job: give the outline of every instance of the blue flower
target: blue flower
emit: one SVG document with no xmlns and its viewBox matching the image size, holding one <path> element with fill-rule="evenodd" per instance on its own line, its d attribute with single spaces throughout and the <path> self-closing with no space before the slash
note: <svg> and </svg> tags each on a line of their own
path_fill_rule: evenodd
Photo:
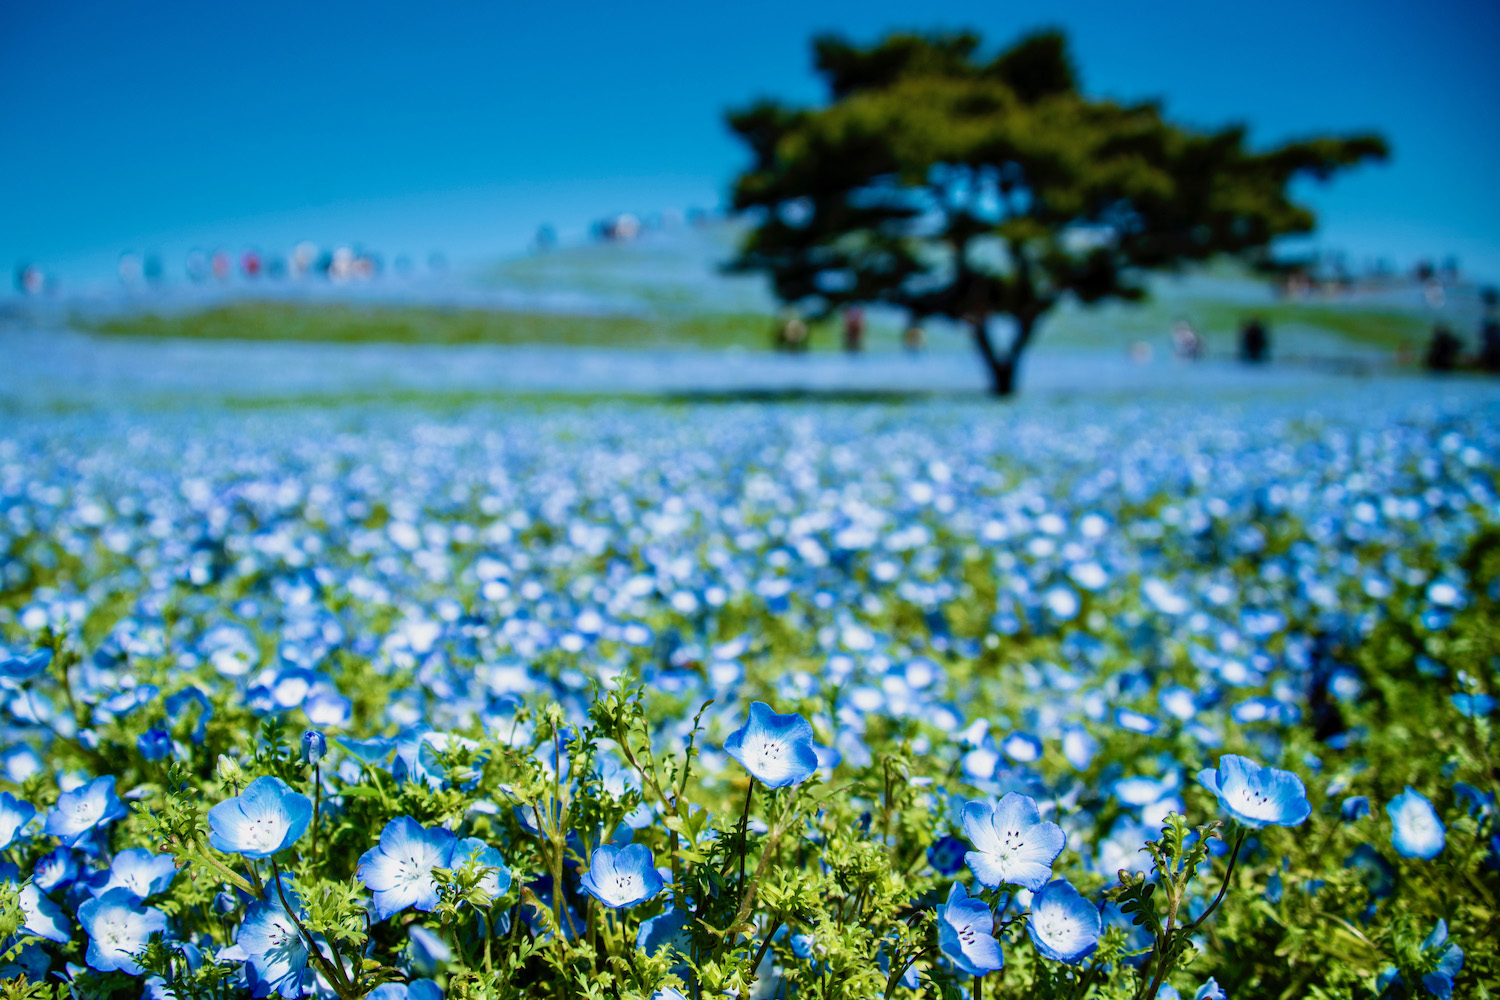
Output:
<svg viewBox="0 0 1500 1000">
<path fill-rule="evenodd" d="M 1260 765 L 1248 758 L 1233 754 L 1224 754 L 1220 757 L 1217 770 L 1205 769 L 1199 772 L 1198 781 L 1216 795 L 1221 805 L 1233 819 L 1246 827 L 1257 829 L 1268 825 L 1297 826 L 1307 820 L 1311 810 L 1302 781 L 1291 772 Z"/>
<path fill-rule="evenodd" d="M 1035 891 L 1041 889 L 1050 877 L 1052 865 L 1065 847 L 1065 836 L 1058 824 L 1041 820 L 1035 800 L 1027 796 L 1012 792 L 1005 795 L 997 806 L 984 802 L 969 802 L 964 806 L 962 823 L 965 834 L 975 849 L 966 855 L 965 861 L 980 883 L 992 889 L 1005 884 L 1018 885 Z"/>
<path fill-rule="evenodd" d="M 963 841 L 950 835 L 942 838 L 927 848 L 927 857 L 934 870 L 945 876 L 951 876 L 962 869 L 967 846 Z"/>
<path fill-rule="evenodd" d="M 137 961 L 153 934 L 165 934 L 167 926 L 166 916 L 158 909 L 143 906 L 135 895 L 124 889 L 116 889 L 86 901 L 78 908 L 78 921 L 90 938 L 85 958 L 89 967 L 100 972 L 120 971 L 132 975 L 142 975 L 142 970 Z"/>
<path fill-rule="evenodd" d="M 72 850 L 66 847 L 59 846 L 36 862 L 33 872 L 33 883 L 44 892 L 51 892 L 72 883 L 78 877 L 79 867 Z"/>
<path fill-rule="evenodd" d="M 1356 821 L 1371 814 L 1371 806 L 1368 796 L 1357 795 L 1345 798 L 1341 804 L 1340 811 L 1342 819 L 1347 822 Z"/>
<path fill-rule="evenodd" d="M 367 995 L 370 1000 L 443 1000 L 442 990 L 434 980 L 422 978 L 413 980 L 408 983 L 389 982 L 377 987 Z"/>
<path fill-rule="evenodd" d="M 356 868 L 356 875 L 373 893 L 372 909 L 376 920 L 383 920 L 411 906 L 428 913 L 436 907 L 438 900 L 437 884 L 432 872 L 434 868 L 451 868 L 456 845 L 453 833 L 440 827 L 425 829 L 410 817 L 403 816 L 389 821 L 381 832 L 378 845 L 363 854 Z"/>
<path fill-rule="evenodd" d="M 726 739 L 723 749 L 767 788 L 780 788 L 797 784 L 807 779 L 818 767 L 811 725 L 799 714 L 776 715 L 764 702 L 755 702 L 750 706 L 749 721 Z"/>
<path fill-rule="evenodd" d="M 127 810 L 115 793 L 115 776 L 103 776 L 61 795 L 46 816 L 45 832 L 58 838 L 65 846 L 76 847 L 95 829 L 126 815 Z"/>
<path fill-rule="evenodd" d="M 1463 692 L 1452 694 L 1451 701 L 1460 714 L 1466 717 L 1475 718 L 1488 715 L 1493 712 L 1496 706 L 1496 699 L 1488 694 Z"/>
<path fill-rule="evenodd" d="M 1227 995 L 1212 976 L 1195 993 L 1194 1000 L 1228 1000 Z"/>
<path fill-rule="evenodd" d="M 988 906 L 982 901 L 969 898 L 962 884 L 954 882 L 946 903 L 936 907 L 938 921 L 940 949 L 947 958 L 968 975 L 979 976 L 1003 968 L 1004 960 L 999 941 L 994 936 L 994 918 Z"/>
<path fill-rule="evenodd" d="M 1383 898 L 1392 894 L 1395 887 L 1395 879 L 1394 872 L 1389 863 L 1368 843 L 1362 843 L 1357 846 L 1345 861 L 1344 868 L 1358 868 L 1372 897 Z"/>
<path fill-rule="evenodd" d="M 34 882 L 22 886 L 17 893 L 23 916 L 22 930 L 35 936 L 59 943 L 65 943 L 70 939 L 69 922 L 61 907 L 46 896 Z M 13 863 L 0 863 L 0 882 L 15 884 L 20 883 L 19 870 Z"/>
<path fill-rule="evenodd" d="M 214 716 L 213 707 L 206 694 L 197 686 L 190 686 L 166 697 L 164 701 L 165 716 L 171 720 L 179 720 L 189 705 L 196 704 L 199 708 L 198 716 L 190 737 L 194 743 L 201 744 L 205 741 L 208 721 Z"/>
<path fill-rule="evenodd" d="M 487 873 L 478 885 L 492 900 L 507 893 L 512 881 L 512 873 L 506 865 L 498 849 L 477 838 L 466 838 L 456 843 L 452 859 L 453 866 L 457 867 L 468 861 L 473 861 L 493 870 Z"/>
<path fill-rule="evenodd" d="M 98 896 L 118 888 L 126 890 L 141 900 L 166 890 L 175 877 L 176 869 L 173 857 L 166 854 L 155 854 L 144 848 L 132 848 L 116 853 L 107 872 L 107 879 L 100 885 L 90 889 L 91 895 Z"/>
<path fill-rule="evenodd" d="M 684 956 L 690 955 L 691 939 L 687 929 L 687 913 L 669 905 L 660 915 L 643 921 L 637 933 L 636 947 L 652 957 L 669 947 Z"/>
<path fill-rule="evenodd" d="M 264 900 L 251 904 L 236 933 L 233 946 L 220 950 L 217 957 L 222 960 L 244 962 L 252 997 L 260 998 L 276 993 L 285 996 L 299 996 L 312 986 L 314 976 L 308 968 L 309 948 L 279 897 L 284 893 L 288 902 L 297 909 L 298 919 L 303 915 L 300 898 L 293 891 L 286 877 L 282 876 L 280 894 L 274 885 L 268 887 Z"/>
<path fill-rule="evenodd" d="M 254 859 L 270 857 L 294 844 L 305 832 L 312 818 L 312 804 L 308 797 L 292 790 L 286 783 L 275 777 L 266 776 L 255 779 L 240 795 L 219 803 L 209 810 L 210 843 L 217 850 Z"/>
<path fill-rule="evenodd" d="M 145 759 L 153 762 L 161 760 L 168 756 L 172 750 L 172 741 L 171 734 L 165 729 L 158 727 L 153 727 L 138 737 L 136 742 L 138 750 Z"/>
<path fill-rule="evenodd" d="M 335 742 L 366 766 L 376 766 L 384 763 L 396 748 L 396 741 L 388 738 L 376 737 L 364 740 L 357 740 L 346 737 L 337 738 Z"/>
<path fill-rule="evenodd" d="M 1430 972 L 1422 976 L 1422 985 L 1433 995 L 1443 1000 L 1450 1000 L 1453 988 L 1453 980 L 1463 968 L 1464 954 L 1458 943 L 1448 944 L 1448 932 L 1445 920 L 1439 919 L 1433 930 L 1422 944 L 1422 952 L 1427 960 L 1437 957 L 1436 967 Z"/>
<path fill-rule="evenodd" d="M 1045 958 L 1073 965 L 1079 964 L 1096 950 L 1102 929 L 1102 922 L 1098 907 L 1087 900 L 1066 880 L 1053 880 L 1034 895 L 1030 905 L 1031 915 L 1025 927 L 1038 952 Z"/>
<path fill-rule="evenodd" d="M 0 677 L 16 682 L 28 680 L 40 673 L 49 665 L 52 659 L 52 650 L 43 648 L 36 650 L 28 656 L 19 656 L 0 659 Z"/>
<path fill-rule="evenodd" d="M 25 829 L 36 816 L 36 808 L 30 803 L 16 798 L 8 792 L 0 792 L 0 850 L 7 848 L 24 836 Z"/>
<path fill-rule="evenodd" d="M 1391 843 L 1402 857 L 1430 860 L 1438 856 L 1445 847 L 1445 827 L 1429 800 L 1408 785 L 1403 793 L 1387 804 L 1386 810 L 1393 824 Z"/>
<path fill-rule="evenodd" d="M 301 757 L 304 763 L 312 765 L 318 764 L 327 753 L 327 746 L 326 739 L 322 733 L 314 729 L 309 729 L 304 731 L 301 738 Z"/>
<path fill-rule="evenodd" d="M 616 909 L 630 907 L 654 898 L 663 888 L 664 881 L 656 870 L 650 849 L 640 844 L 630 844 L 622 849 L 608 844 L 592 851 L 589 870 L 580 877 L 584 890 L 606 906 Z"/>
</svg>

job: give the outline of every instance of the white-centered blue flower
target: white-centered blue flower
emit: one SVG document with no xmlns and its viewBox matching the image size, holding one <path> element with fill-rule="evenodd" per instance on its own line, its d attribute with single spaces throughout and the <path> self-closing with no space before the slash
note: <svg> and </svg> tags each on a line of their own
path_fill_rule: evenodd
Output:
<svg viewBox="0 0 1500 1000">
<path fill-rule="evenodd" d="M 512 882 L 512 874 L 498 849 L 477 838 L 466 838 L 457 842 L 453 854 L 452 863 L 455 868 L 471 860 L 492 870 L 487 872 L 480 882 L 478 887 L 492 900 L 507 892 Z"/>
<path fill-rule="evenodd" d="M 246 978 L 253 997 L 264 997 L 274 994 L 285 996 L 301 996 L 312 987 L 314 978 L 309 966 L 309 947 L 282 902 L 281 894 L 296 911 L 299 919 L 303 916 L 300 898 L 294 893 L 286 877 L 282 876 L 280 893 L 274 884 L 268 887 L 264 899 L 250 905 L 243 921 L 236 931 L 233 945 L 218 952 L 218 960 L 245 962 Z"/>
<path fill-rule="evenodd" d="M 434 868 L 452 868 L 456 844 L 453 833 L 440 827 L 425 829 L 412 818 L 403 816 L 392 820 L 381 831 L 378 845 L 361 856 L 355 875 L 373 892 L 372 909 L 376 920 L 383 920 L 409 907 L 431 912 L 438 901 L 437 883 L 432 873 Z"/>
<path fill-rule="evenodd" d="M 92 895 L 98 896 L 118 888 L 127 890 L 141 900 L 166 890 L 176 876 L 176 866 L 173 858 L 166 854 L 155 854 L 144 848 L 132 848 L 120 852 L 115 855 L 107 872 L 107 877 L 99 886 L 90 889 Z"/>
<path fill-rule="evenodd" d="M 663 889 L 664 881 L 656 870 L 650 849 L 641 844 L 631 844 L 622 848 L 607 844 L 591 852 L 589 870 L 581 876 L 582 887 L 592 896 L 605 905 L 616 909 L 630 907 L 653 898 Z"/>
<path fill-rule="evenodd" d="M 1298 826 L 1310 816 L 1310 807 L 1302 780 L 1290 772 L 1262 765 L 1248 758 L 1233 754 L 1222 754 L 1217 769 L 1202 769 L 1198 775 L 1199 782 L 1216 796 L 1224 809 L 1236 821 L 1247 828 L 1261 828 L 1268 825 Z"/>
<path fill-rule="evenodd" d="M 89 937 L 86 958 L 88 967 L 101 972 L 120 971 L 134 976 L 143 974 L 137 960 L 148 944 L 152 934 L 165 934 L 167 926 L 166 916 L 158 909 L 143 906 L 135 895 L 124 889 L 115 889 L 98 897 L 85 901 L 78 909 L 78 921 Z"/>
<path fill-rule="evenodd" d="M 55 804 L 48 812 L 44 829 L 47 834 L 57 837 L 65 846 L 76 847 L 94 830 L 126 815 L 127 810 L 115 792 L 116 778 L 111 775 L 97 778 L 77 788 L 61 794 Z"/>
<path fill-rule="evenodd" d="M 18 799 L 8 792 L 0 792 L 0 850 L 7 848 L 26 835 L 25 831 L 36 815 L 36 809 L 31 803 Z"/>
<path fill-rule="evenodd" d="M 59 943 L 66 943 L 70 937 L 70 924 L 61 906 L 43 894 L 34 880 L 18 888 L 18 899 L 23 915 L 22 930 L 29 934 Z M 0 882 L 19 884 L 21 880 L 17 866 L 8 862 L 0 863 Z"/>
<path fill-rule="evenodd" d="M 969 802 L 964 806 L 962 823 L 965 835 L 974 847 L 964 858 L 981 885 L 992 889 L 1008 884 L 1038 891 L 1049 880 L 1053 864 L 1065 846 L 1065 836 L 1058 824 L 1041 820 L 1036 802 L 1028 796 L 1013 792 L 1005 795 L 997 806 L 986 802 Z"/>
<path fill-rule="evenodd" d="M 1079 964 L 1097 949 L 1102 928 L 1099 908 L 1087 900 L 1066 880 L 1055 880 L 1046 884 L 1032 899 L 1026 929 L 1038 952 L 1046 958 L 1068 964 Z"/>
<path fill-rule="evenodd" d="M 970 898 L 961 883 L 953 883 L 947 902 L 936 907 L 938 922 L 940 951 L 967 975 L 978 976 L 1003 968 L 1004 961 L 1000 943 L 994 936 L 994 917 L 989 907 L 982 901 Z"/>
<path fill-rule="evenodd" d="M 1393 825 L 1391 843 L 1402 857 L 1430 860 L 1442 853 L 1446 842 L 1446 829 L 1430 801 L 1408 785 L 1403 793 L 1387 803 L 1386 810 Z"/>
<path fill-rule="evenodd" d="M 304 834 L 312 818 L 312 802 L 308 797 L 292 790 L 286 783 L 275 777 L 266 776 L 255 779 L 240 795 L 219 803 L 209 810 L 210 843 L 217 850 L 254 859 L 269 857 L 291 846 Z"/>
<path fill-rule="evenodd" d="M 768 788 L 780 788 L 797 784 L 805 780 L 817 769 L 818 761 L 813 742 L 813 733 L 810 723 L 799 714 L 777 714 L 764 702 L 755 702 L 751 704 L 747 723 L 727 737 L 723 750 L 742 765 L 756 779 Z"/>
</svg>

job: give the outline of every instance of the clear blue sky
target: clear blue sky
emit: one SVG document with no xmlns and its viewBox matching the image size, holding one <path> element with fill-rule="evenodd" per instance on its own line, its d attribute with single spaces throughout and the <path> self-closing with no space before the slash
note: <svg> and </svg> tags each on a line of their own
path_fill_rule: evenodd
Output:
<svg viewBox="0 0 1500 1000">
<path fill-rule="evenodd" d="M 163 251 L 175 275 L 189 246 L 282 249 L 298 239 L 359 242 L 390 255 L 442 248 L 457 260 L 515 251 L 543 220 L 574 232 L 605 212 L 717 204 L 743 155 L 721 124 L 723 108 L 763 94 L 810 102 L 822 96 L 808 59 L 810 35 L 833 28 L 865 41 L 892 27 L 977 27 L 996 47 L 1025 29 L 1054 24 L 1069 30 L 1085 85 L 1092 92 L 1127 98 L 1164 97 L 1170 112 L 1192 123 L 1250 122 L 1254 139 L 1268 143 L 1317 131 L 1378 128 L 1394 143 L 1394 160 L 1314 190 L 1325 245 L 1406 261 L 1456 252 L 1467 269 L 1500 280 L 1500 6 L 1493 1 L 1416 3 L 1259 0 L 1254 3 L 970 2 L 544 3 L 249 2 L 49 2 L 0 4 L 0 267 L 31 259 L 74 282 L 111 278 L 121 250 Z"/>
</svg>

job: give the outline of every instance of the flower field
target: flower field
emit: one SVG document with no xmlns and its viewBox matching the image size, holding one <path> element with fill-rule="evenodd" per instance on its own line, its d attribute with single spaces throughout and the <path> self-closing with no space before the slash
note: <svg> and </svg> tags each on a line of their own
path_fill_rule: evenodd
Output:
<svg viewBox="0 0 1500 1000">
<path fill-rule="evenodd" d="M 1494 696 L 1500 683 L 1500 398 L 1480 385 L 1390 382 L 1229 402 L 1153 399 L 1128 404 L 666 405 L 611 403 L 129 410 L 8 416 L 0 429 L 0 969 L 5 1000 L 302 996 L 333 998 L 1038 998 L 1488 996 L 1500 995 L 1500 872 Z"/>
</svg>

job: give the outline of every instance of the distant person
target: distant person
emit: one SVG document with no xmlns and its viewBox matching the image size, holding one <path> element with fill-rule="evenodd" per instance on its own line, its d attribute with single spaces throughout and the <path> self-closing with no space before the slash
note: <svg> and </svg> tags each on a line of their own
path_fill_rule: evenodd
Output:
<svg viewBox="0 0 1500 1000">
<path fill-rule="evenodd" d="M 1171 335 L 1174 355 L 1180 360 L 1193 361 L 1201 359 L 1204 353 L 1204 347 L 1202 338 L 1193 327 L 1191 323 L 1184 319 L 1176 322 L 1173 327 Z"/>
<path fill-rule="evenodd" d="M 778 350 L 789 352 L 796 352 L 805 349 L 807 338 L 807 331 L 806 324 L 795 310 L 789 310 L 783 314 L 777 326 L 776 333 L 776 346 Z"/>
<path fill-rule="evenodd" d="M 1425 360 L 1426 368 L 1436 372 L 1448 372 L 1458 367 L 1461 358 L 1463 346 L 1462 341 L 1445 325 L 1439 324 L 1434 327 L 1428 346 Z"/>
<path fill-rule="evenodd" d="M 925 333 L 922 326 L 917 322 L 912 322 L 903 333 L 902 340 L 903 347 L 907 353 L 914 355 L 921 353 L 925 345 Z"/>
<path fill-rule="evenodd" d="M 1258 318 L 1252 318 L 1241 328 L 1240 343 L 1240 357 L 1243 362 L 1251 364 L 1260 364 L 1269 361 L 1270 353 L 1270 343 L 1269 334 L 1264 324 Z"/>
<path fill-rule="evenodd" d="M 847 309 L 844 314 L 843 337 L 843 345 L 846 352 L 852 354 L 858 354 L 862 349 L 865 327 L 865 319 L 863 310 L 856 305 Z"/>
</svg>

